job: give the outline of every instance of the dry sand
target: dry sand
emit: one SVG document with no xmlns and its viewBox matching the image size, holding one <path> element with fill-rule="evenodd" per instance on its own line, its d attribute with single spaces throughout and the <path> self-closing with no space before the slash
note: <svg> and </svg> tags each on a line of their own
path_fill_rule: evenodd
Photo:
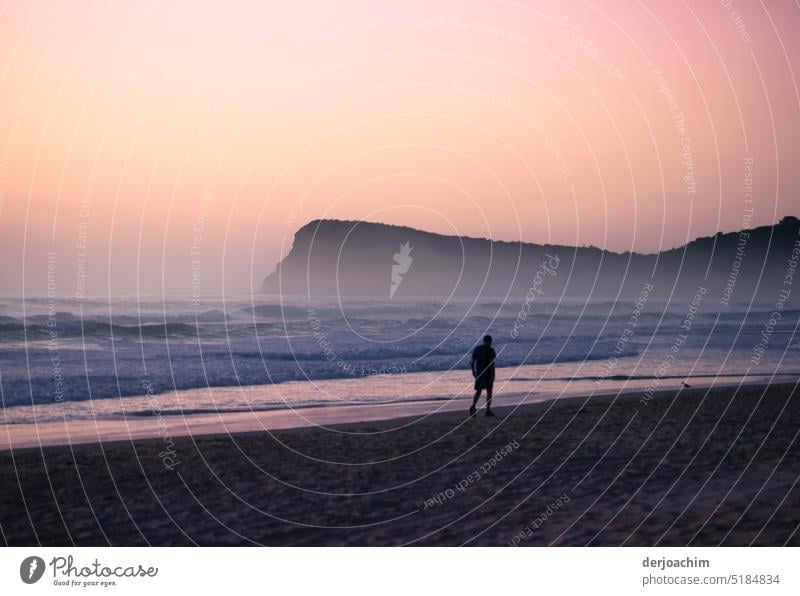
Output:
<svg viewBox="0 0 800 596">
<path fill-rule="evenodd" d="M 327 430 L 309 428 L 176 439 L 173 446 L 160 439 L 22 450 L 0 453 L 0 529 L 6 545 L 249 545 L 508 545 L 800 545 L 800 445 L 800 402 L 796 384 L 661 393 L 645 404 L 637 393 L 620 398 L 568 399 L 497 411 L 499 417 L 467 419 L 462 413 L 443 413 L 420 420 L 399 419 L 338 426 Z"/>
</svg>

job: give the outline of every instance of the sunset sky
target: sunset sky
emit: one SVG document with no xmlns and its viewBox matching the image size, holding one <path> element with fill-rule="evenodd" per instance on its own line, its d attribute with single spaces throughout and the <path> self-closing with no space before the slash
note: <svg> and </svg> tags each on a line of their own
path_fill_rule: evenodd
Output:
<svg viewBox="0 0 800 596">
<path fill-rule="evenodd" d="M 242 294 L 257 288 L 290 246 L 295 229 L 316 218 L 361 219 L 406 225 L 443 233 L 651 252 L 679 245 L 694 237 L 739 229 L 753 206 L 752 226 L 770 224 L 788 214 L 800 215 L 800 96 L 800 7 L 793 1 L 584 2 L 422 1 L 169 2 L 12 0 L 0 6 L 0 241 L 4 295 L 45 294 L 49 267 L 59 295 L 150 294 L 190 295 L 193 280 L 201 279 L 203 294 Z"/>
</svg>

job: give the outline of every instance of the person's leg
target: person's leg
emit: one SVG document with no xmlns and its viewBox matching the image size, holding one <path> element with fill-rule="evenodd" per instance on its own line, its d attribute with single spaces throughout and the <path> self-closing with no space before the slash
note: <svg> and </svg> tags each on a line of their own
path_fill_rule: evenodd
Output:
<svg viewBox="0 0 800 596">
<path fill-rule="evenodd" d="M 491 405 L 493 393 L 493 388 L 494 387 L 490 386 L 486 388 L 487 394 L 487 402 L 486 415 L 488 416 L 492 416 L 494 415 L 491 409 Z"/>
<path fill-rule="evenodd" d="M 476 389 L 474 397 L 473 402 L 470 408 L 470 414 L 473 415 L 475 414 L 476 410 L 477 403 L 480 397 L 481 391 L 481 389 Z"/>
</svg>

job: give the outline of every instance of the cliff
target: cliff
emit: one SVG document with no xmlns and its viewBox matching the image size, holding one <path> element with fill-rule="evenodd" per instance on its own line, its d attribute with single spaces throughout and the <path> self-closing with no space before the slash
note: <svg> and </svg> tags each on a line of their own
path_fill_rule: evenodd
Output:
<svg viewBox="0 0 800 596">
<path fill-rule="evenodd" d="M 394 225 L 355 221 L 315 220 L 297 230 L 290 253 L 265 280 L 261 289 L 264 293 L 348 298 L 363 297 L 400 300 L 414 298 L 482 298 L 524 297 L 534 286 L 542 299 L 629 299 L 637 297 L 646 284 L 653 284 L 653 297 L 667 298 L 693 295 L 698 285 L 706 288 L 716 301 L 774 303 L 784 285 L 787 269 L 800 248 L 800 223 L 796 217 L 786 217 L 778 224 L 700 238 L 680 247 L 654 254 L 616 253 L 595 248 L 496 241 L 480 238 L 447 236 Z M 795 290 L 791 302 L 796 302 L 800 289 Z"/>
</svg>

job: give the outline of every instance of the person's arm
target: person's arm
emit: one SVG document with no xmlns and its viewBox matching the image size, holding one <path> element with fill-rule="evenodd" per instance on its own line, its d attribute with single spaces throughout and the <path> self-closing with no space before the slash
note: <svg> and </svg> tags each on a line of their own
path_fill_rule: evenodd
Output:
<svg viewBox="0 0 800 596">
<path fill-rule="evenodd" d="M 471 368 L 474 379 L 477 376 L 475 368 L 475 350 L 473 350 L 471 360 Z"/>
<path fill-rule="evenodd" d="M 495 370 L 496 352 L 492 349 L 491 356 L 491 361 L 489 366 L 490 368 L 490 375 L 492 380 L 494 380 L 495 376 Z"/>
</svg>

